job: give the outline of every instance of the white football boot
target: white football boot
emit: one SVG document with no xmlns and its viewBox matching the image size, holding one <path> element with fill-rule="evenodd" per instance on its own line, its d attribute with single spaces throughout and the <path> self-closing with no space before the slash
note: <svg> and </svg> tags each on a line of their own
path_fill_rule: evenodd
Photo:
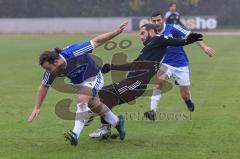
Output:
<svg viewBox="0 0 240 159">
<path fill-rule="evenodd" d="M 93 132 L 89 134 L 89 137 L 93 138 L 106 139 L 111 136 L 111 125 L 109 124 L 102 124 L 98 129 Z"/>
</svg>

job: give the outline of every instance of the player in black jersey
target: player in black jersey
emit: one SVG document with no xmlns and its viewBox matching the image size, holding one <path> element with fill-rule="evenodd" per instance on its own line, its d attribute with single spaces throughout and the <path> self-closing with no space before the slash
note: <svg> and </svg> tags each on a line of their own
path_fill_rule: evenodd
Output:
<svg viewBox="0 0 240 159">
<path fill-rule="evenodd" d="M 144 24 L 140 29 L 140 36 L 143 43 L 144 47 L 137 58 L 131 63 L 121 65 L 107 64 L 103 65 L 101 72 L 106 73 L 110 71 L 110 70 L 129 71 L 126 79 L 121 81 L 104 87 L 100 90 L 99 95 L 100 99 L 111 109 L 115 106 L 132 101 L 139 97 L 143 94 L 147 87 L 147 85 L 152 78 L 158 71 L 160 63 L 164 56 L 166 51 L 167 46 L 180 46 L 187 45 L 193 43 L 197 41 L 201 41 L 202 35 L 196 33 L 192 33 L 185 39 L 175 39 L 162 35 L 157 34 L 157 30 L 153 24 Z M 91 138 L 107 137 L 111 134 L 111 130 L 109 125 L 105 123 L 103 119 L 101 119 L 102 125 L 101 127 L 89 135 Z"/>
</svg>

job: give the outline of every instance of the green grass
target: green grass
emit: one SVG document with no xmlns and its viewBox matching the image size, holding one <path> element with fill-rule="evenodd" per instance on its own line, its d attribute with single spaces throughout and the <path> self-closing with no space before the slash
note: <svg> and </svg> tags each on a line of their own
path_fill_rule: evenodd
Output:
<svg viewBox="0 0 240 159">
<path fill-rule="evenodd" d="M 115 158 L 143 158 L 186 159 L 191 158 L 198 159 L 223 159 L 227 158 L 236 159 L 240 158 L 240 135 L 239 128 L 240 118 L 239 114 L 240 110 L 239 105 L 240 101 L 239 97 L 240 79 L 239 71 L 240 61 L 240 36 L 209 36 L 205 37 L 205 41 L 211 46 L 216 49 L 216 56 L 210 59 L 200 51 L 196 45 L 187 46 L 186 48 L 191 64 L 191 80 L 192 84 L 191 89 L 193 98 L 197 106 L 196 111 L 192 115 L 190 120 L 164 120 L 155 122 L 143 121 L 126 121 L 126 127 L 127 135 L 125 141 L 115 140 L 102 141 L 90 139 L 88 135 L 91 131 L 95 130 L 99 124 L 98 118 L 88 127 L 82 132 L 78 147 L 73 147 L 64 141 L 63 136 L 64 131 L 73 127 L 73 121 L 66 121 L 59 118 L 55 113 L 55 104 L 60 100 L 64 98 L 70 98 L 74 100 L 75 96 L 62 93 L 51 89 L 42 107 L 40 117 L 31 124 L 27 123 L 27 119 L 31 112 L 34 106 L 35 94 L 41 80 L 43 71 L 38 65 L 38 55 L 42 50 L 52 48 L 57 46 L 63 47 L 71 43 L 76 43 L 90 38 L 89 37 L 77 36 L 0 36 L 0 61 L 1 65 L 0 70 L 1 74 L 0 91 L 0 159 L 6 159 L 29 158 L 33 159 L 44 158 L 48 159 L 69 158 L 102 158 L 106 159 Z M 174 86 L 172 90 L 163 95 L 159 107 L 159 111 L 164 112 L 182 112 L 187 113 L 186 107 L 180 97 L 178 87 Z M 122 36 L 114 40 L 118 42 L 122 39 L 129 39 L 133 41 L 131 48 L 125 50 L 118 48 L 111 51 L 105 51 L 103 46 L 95 52 L 97 56 L 101 57 L 104 62 L 110 62 L 112 57 L 115 53 L 124 52 L 128 53 L 129 61 L 135 58 L 142 45 L 138 37 L 132 36 Z M 134 105 L 123 105 L 113 110 L 118 114 L 129 112 L 143 112 L 149 109 L 150 97 L 140 97 Z M 105 75 L 105 84 L 111 83 L 109 75 Z M 71 109 L 74 110 L 74 102 Z"/>
</svg>

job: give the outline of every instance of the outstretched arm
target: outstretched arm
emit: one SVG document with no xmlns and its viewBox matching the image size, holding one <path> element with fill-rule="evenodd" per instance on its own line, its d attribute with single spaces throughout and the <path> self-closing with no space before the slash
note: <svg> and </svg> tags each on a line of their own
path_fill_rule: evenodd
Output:
<svg viewBox="0 0 240 159">
<path fill-rule="evenodd" d="M 214 55 L 215 51 L 214 49 L 207 46 L 207 44 L 202 41 L 199 41 L 195 43 L 199 44 L 198 45 L 204 52 L 206 54 L 210 57 L 212 57 Z"/>
<path fill-rule="evenodd" d="M 45 97 L 48 91 L 48 89 L 49 87 L 42 84 L 41 84 L 37 92 L 35 103 L 35 105 L 34 109 L 28 119 L 28 122 L 32 122 L 33 120 L 34 119 L 38 116 L 40 112 L 40 108 Z"/>
<path fill-rule="evenodd" d="M 116 36 L 122 33 L 126 27 L 128 23 L 126 20 L 125 22 L 124 22 L 117 27 L 117 29 L 111 32 L 105 33 L 97 36 L 93 39 L 92 40 L 93 43 L 95 47 L 97 47 L 101 45 L 110 40 Z"/>
<path fill-rule="evenodd" d="M 103 73 L 107 73 L 112 70 L 125 71 L 130 71 L 145 70 L 153 67 L 154 64 L 156 66 L 160 63 L 153 61 L 138 61 L 136 58 L 136 60 L 130 63 L 123 64 L 119 65 L 111 64 L 104 64 L 102 68 L 101 67 L 101 72 Z"/>
<path fill-rule="evenodd" d="M 158 35 L 159 37 L 157 40 L 159 41 L 156 43 L 166 46 L 182 46 L 186 45 L 191 44 L 198 41 L 202 41 L 202 34 L 194 33 L 190 33 L 187 37 L 186 39 L 175 38 L 167 37 L 169 36 Z"/>
</svg>

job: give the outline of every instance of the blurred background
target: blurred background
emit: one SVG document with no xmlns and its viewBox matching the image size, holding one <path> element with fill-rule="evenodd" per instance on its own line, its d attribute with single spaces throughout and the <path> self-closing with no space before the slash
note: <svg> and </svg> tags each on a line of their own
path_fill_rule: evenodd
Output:
<svg viewBox="0 0 240 159">
<path fill-rule="evenodd" d="M 0 33 L 33 33 L 37 32 L 46 33 L 71 32 L 98 32 L 107 31 L 124 20 L 128 20 L 130 24 L 127 31 L 137 31 L 140 25 L 147 22 L 151 13 L 155 10 L 161 10 L 165 14 L 168 9 L 168 5 L 172 0 L 122 0 L 120 1 L 112 0 L 37 0 L 0 0 Z M 177 5 L 178 11 L 181 15 L 181 21 L 190 29 L 204 31 L 237 31 L 240 27 L 240 4 L 239 0 L 173 0 Z"/>
<path fill-rule="evenodd" d="M 79 146 L 74 148 L 64 141 L 63 132 L 73 127 L 74 122 L 70 120 L 64 120 L 56 114 L 56 104 L 63 99 L 73 99 L 70 110 L 74 113 L 76 102 L 76 95 L 62 92 L 51 89 L 41 109 L 41 115 L 31 124 L 26 122 L 33 109 L 35 101 L 35 93 L 41 82 L 44 71 L 38 64 L 39 55 L 42 51 L 51 49 L 55 47 L 63 48 L 70 44 L 78 43 L 92 39 L 96 32 L 103 32 L 112 30 L 123 21 L 128 20 L 129 24 L 126 33 L 113 39 L 111 43 L 107 43 L 96 50 L 92 56 L 100 66 L 105 63 L 125 63 L 134 60 L 140 53 L 143 45 L 136 31 L 140 25 L 149 21 L 151 13 L 155 10 L 160 10 L 164 15 L 168 10 L 168 4 L 173 0 L 5 0 L 0 0 L 0 69 L 1 74 L 0 91 L 0 159 L 67 159 L 71 158 L 98 159 L 146 159 L 150 158 L 177 159 L 240 159 L 240 133 L 239 129 L 240 117 L 239 105 L 240 101 L 240 76 L 239 72 L 240 60 L 240 0 L 174 0 L 177 4 L 178 11 L 185 26 L 193 30 L 203 32 L 205 42 L 216 51 L 215 57 L 210 58 L 196 45 L 191 45 L 184 47 L 190 60 L 191 76 L 191 90 L 193 99 L 196 104 L 196 111 L 190 114 L 191 120 L 180 119 L 183 117 L 178 113 L 188 114 L 188 110 L 180 96 L 178 86 L 174 86 L 174 80 L 171 81 L 174 88 L 162 96 L 158 110 L 160 115 L 166 114 L 161 120 L 154 122 L 143 120 L 130 120 L 126 121 L 127 136 L 125 141 L 115 140 L 108 140 L 104 141 L 89 139 L 88 134 L 99 128 L 99 118 L 95 118 L 95 121 L 82 132 L 79 142 Z M 131 103 L 114 108 L 115 114 L 136 114 L 141 117 L 145 111 L 149 111 L 150 97 L 144 96 Z M 117 79 L 112 77 L 118 74 L 114 73 L 104 74 L 105 86 Z M 124 48 L 120 45 L 124 41 L 131 41 L 129 47 Z M 150 84 L 147 91 L 152 92 Z"/>
</svg>

